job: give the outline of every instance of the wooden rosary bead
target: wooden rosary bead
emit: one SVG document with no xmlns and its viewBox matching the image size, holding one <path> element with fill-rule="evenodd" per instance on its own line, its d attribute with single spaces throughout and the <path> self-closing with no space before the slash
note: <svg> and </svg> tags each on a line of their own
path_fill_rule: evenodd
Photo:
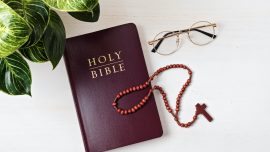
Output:
<svg viewBox="0 0 270 152">
<path fill-rule="evenodd" d="M 118 113 L 122 115 L 126 115 L 131 114 L 137 111 L 145 105 L 153 91 L 156 90 L 160 92 L 166 108 L 170 114 L 174 117 L 174 119 L 179 126 L 182 127 L 187 128 L 191 126 L 197 119 L 199 114 L 203 114 L 210 121 L 212 120 L 211 116 L 204 110 L 206 106 L 204 103 L 203 105 L 197 104 L 196 106 L 196 110 L 194 116 L 192 117 L 192 121 L 186 123 L 182 123 L 180 122 L 178 114 L 180 110 L 180 107 L 181 99 L 187 87 L 190 85 L 192 76 L 192 71 L 186 66 L 182 64 L 172 64 L 166 66 L 159 69 L 151 76 L 149 78 L 145 83 L 132 87 L 129 88 L 117 94 L 115 99 L 112 104 L 112 105 Z M 188 71 L 189 77 L 184 84 L 181 89 L 176 99 L 176 104 L 175 113 L 172 109 L 169 104 L 167 99 L 166 94 L 162 87 L 156 85 L 151 88 L 148 93 L 138 104 L 133 106 L 132 108 L 124 110 L 124 109 L 119 108 L 117 103 L 120 98 L 125 95 L 131 93 L 135 91 L 143 90 L 143 89 L 147 88 L 152 80 L 162 72 L 168 69 L 172 69 L 173 68 L 179 68 L 184 69 Z"/>
</svg>

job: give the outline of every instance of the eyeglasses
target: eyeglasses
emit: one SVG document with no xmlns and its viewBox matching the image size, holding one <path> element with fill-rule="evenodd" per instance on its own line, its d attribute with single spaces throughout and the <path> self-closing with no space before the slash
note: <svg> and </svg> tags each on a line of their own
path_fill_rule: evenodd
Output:
<svg viewBox="0 0 270 152">
<path fill-rule="evenodd" d="M 215 33 L 216 27 L 217 27 L 216 23 L 211 23 L 207 21 L 200 21 L 195 23 L 188 29 L 181 30 L 177 31 L 163 31 L 157 34 L 152 41 L 149 41 L 148 44 L 153 46 L 152 52 L 157 53 L 161 55 L 169 55 L 175 53 L 180 47 L 180 43 L 181 39 L 180 35 L 187 32 L 189 40 L 193 43 L 193 44 L 201 46 L 206 45 L 212 42 L 217 36 Z"/>
</svg>

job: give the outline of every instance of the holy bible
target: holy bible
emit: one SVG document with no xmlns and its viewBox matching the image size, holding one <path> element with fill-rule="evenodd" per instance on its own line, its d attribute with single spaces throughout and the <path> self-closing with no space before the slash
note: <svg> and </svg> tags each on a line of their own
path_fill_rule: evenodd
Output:
<svg viewBox="0 0 270 152">
<path fill-rule="evenodd" d="M 153 94 L 147 104 L 141 109 L 130 115 L 119 115 L 112 106 L 112 102 L 118 92 L 129 87 L 143 83 L 148 79 L 148 74 L 138 34 L 136 26 L 130 23 L 91 33 L 67 39 L 64 58 L 70 82 L 76 109 L 86 152 L 104 151 L 155 138 L 162 136 L 162 128 Z M 119 103 L 124 108 L 129 108 L 138 103 L 148 92 L 148 88 L 137 93 L 133 93 L 123 97 Z"/>
</svg>

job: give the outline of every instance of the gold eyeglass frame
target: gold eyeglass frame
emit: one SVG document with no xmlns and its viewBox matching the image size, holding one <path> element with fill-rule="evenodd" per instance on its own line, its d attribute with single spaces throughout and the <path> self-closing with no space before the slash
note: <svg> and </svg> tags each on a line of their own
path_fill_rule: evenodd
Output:
<svg viewBox="0 0 270 152">
<path fill-rule="evenodd" d="M 180 34 L 185 33 L 189 34 L 188 35 L 188 38 L 194 45 L 203 46 L 208 44 L 215 40 L 216 36 L 215 26 L 216 28 L 217 26 L 217 24 L 216 23 L 212 23 L 208 21 L 200 21 L 193 23 L 190 28 L 182 30 L 176 31 L 177 32 L 167 31 L 163 31 L 157 34 L 154 38 L 154 40 L 148 42 L 149 45 L 153 45 L 154 48 L 155 42 L 157 42 L 170 37 L 176 36 L 177 38 L 176 45 L 177 43 L 177 48 L 171 52 L 169 53 L 162 53 L 157 50 L 155 50 L 156 52 L 157 53 L 161 55 L 169 55 L 175 53 L 180 47 L 179 48 L 180 42 L 180 37 L 179 39 Z M 211 41 L 207 42 L 208 43 L 199 44 L 193 41 L 190 36 L 190 31 L 194 30 L 192 29 L 197 29 L 207 27 L 209 27 L 210 25 L 213 29 L 213 33 L 210 34 L 212 34 Z M 166 36 L 164 36 L 161 38 L 156 39 L 156 38 L 160 33 L 164 33 L 162 32 L 172 32 L 172 33 Z M 192 27 L 201 22 L 204 22 L 208 24 L 209 25 L 205 25 Z"/>
</svg>

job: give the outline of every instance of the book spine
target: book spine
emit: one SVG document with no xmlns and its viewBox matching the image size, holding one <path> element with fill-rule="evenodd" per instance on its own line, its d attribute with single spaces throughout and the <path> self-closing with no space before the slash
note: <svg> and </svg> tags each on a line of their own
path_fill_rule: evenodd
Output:
<svg viewBox="0 0 270 152">
<path fill-rule="evenodd" d="M 73 81 L 74 80 L 72 74 L 70 70 L 69 59 L 67 58 L 69 58 L 67 53 L 66 52 L 68 51 L 65 51 L 64 55 L 64 59 L 66 67 L 67 73 L 69 77 L 69 80 L 72 93 L 73 97 L 76 110 L 78 119 L 79 120 L 79 124 L 80 126 L 81 132 L 83 139 L 85 150 L 86 152 L 90 152 L 88 144 L 86 135 L 84 126 L 81 113 L 80 107 L 78 102 L 77 93 L 75 89 L 75 85 Z"/>
</svg>

